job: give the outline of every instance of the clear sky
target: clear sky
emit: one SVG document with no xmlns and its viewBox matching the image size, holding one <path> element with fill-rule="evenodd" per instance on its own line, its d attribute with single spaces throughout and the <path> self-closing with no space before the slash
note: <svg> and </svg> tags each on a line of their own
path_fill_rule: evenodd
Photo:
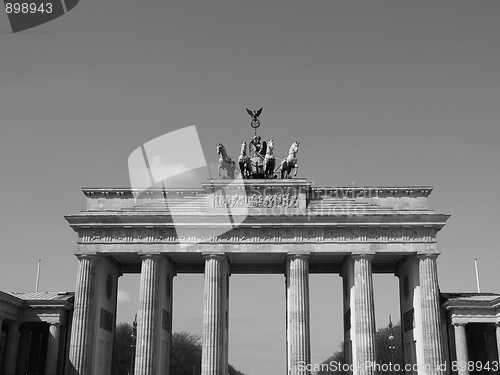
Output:
<svg viewBox="0 0 500 375">
<path fill-rule="evenodd" d="M 499 185 L 500 97 L 499 1 L 241 1 L 180 1 L 82 0 L 73 10 L 58 19 L 25 32 L 11 34 L 6 14 L 0 17 L 0 182 L 0 231 L 2 258 L 0 265 L 0 291 L 34 290 L 38 258 L 42 260 L 40 290 L 74 290 L 76 277 L 76 237 L 62 215 L 83 211 L 85 202 L 81 187 L 129 187 L 127 160 L 131 152 L 145 142 L 176 129 L 196 124 L 207 162 L 216 162 L 215 143 L 224 143 L 231 157 L 237 157 L 242 140 L 250 141 L 253 134 L 245 108 L 264 108 L 259 131 L 264 139 L 275 139 L 275 154 L 284 155 L 293 141 L 300 141 L 299 174 L 320 186 L 433 185 L 430 203 L 435 210 L 453 215 L 439 235 L 439 280 L 442 291 L 475 291 L 474 258 L 478 258 L 482 291 L 500 292 L 498 228 L 500 207 L 496 189 Z M 235 275 L 231 277 L 230 334 L 230 362 L 243 373 L 260 375 L 284 373 L 285 363 L 284 278 L 280 275 Z M 315 364 L 327 358 L 342 340 L 341 279 L 336 275 L 311 275 L 312 360 Z M 175 278 L 173 330 L 201 334 L 203 275 L 180 275 Z M 397 279 L 390 274 L 375 277 L 377 326 L 386 326 L 389 314 L 399 317 Z M 118 320 L 131 322 L 136 311 L 139 285 L 137 276 L 122 276 Z"/>
</svg>

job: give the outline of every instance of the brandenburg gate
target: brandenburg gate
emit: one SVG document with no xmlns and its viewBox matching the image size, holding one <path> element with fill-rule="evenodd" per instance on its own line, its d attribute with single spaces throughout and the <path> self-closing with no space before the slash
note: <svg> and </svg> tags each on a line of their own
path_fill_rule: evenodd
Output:
<svg viewBox="0 0 500 375">
<path fill-rule="evenodd" d="M 309 273 L 337 273 L 343 278 L 343 313 L 346 362 L 354 364 L 352 373 L 373 375 L 375 371 L 364 364 L 375 361 L 375 319 L 372 273 L 391 273 L 399 278 L 404 357 L 405 363 L 418 365 L 418 373 L 438 374 L 438 365 L 444 362 L 436 259 L 438 255 L 436 235 L 446 222 L 448 215 L 436 213 L 428 207 L 428 197 L 433 188 L 418 186 L 371 188 L 349 187 L 315 187 L 310 181 L 285 175 L 284 178 L 248 178 L 240 180 L 210 179 L 195 188 L 151 188 L 140 195 L 132 189 L 100 188 L 82 190 L 87 198 L 86 211 L 65 217 L 78 236 L 76 255 L 79 261 L 70 349 L 70 373 L 84 375 L 110 374 L 117 301 L 117 287 L 119 276 L 125 273 L 141 273 L 135 369 L 135 375 L 169 374 L 174 276 L 180 273 L 205 273 L 202 351 L 202 375 L 226 375 L 228 363 L 229 299 L 230 275 L 241 273 L 278 273 L 286 276 L 286 315 L 287 375 L 307 374 L 302 365 L 310 363 Z"/>
</svg>

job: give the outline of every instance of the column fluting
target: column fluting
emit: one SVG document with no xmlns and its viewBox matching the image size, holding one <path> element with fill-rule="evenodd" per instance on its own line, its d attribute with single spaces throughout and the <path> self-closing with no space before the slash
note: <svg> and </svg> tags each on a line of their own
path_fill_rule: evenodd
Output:
<svg viewBox="0 0 500 375">
<path fill-rule="evenodd" d="M 468 363 L 468 349 L 467 344 L 465 327 L 466 323 L 453 323 L 455 336 L 455 343 L 456 353 L 458 365 L 458 375 L 469 375 L 469 372 L 467 366 L 463 366 L 459 365 Z"/>
<path fill-rule="evenodd" d="M 224 346 L 224 324 L 225 314 L 223 310 L 224 288 L 223 289 L 225 273 L 224 265 L 226 258 L 224 254 L 211 254 L 205 256 L 205 271 L 204 302 L 202 356 L 202 364 L 201 375 L 223 375 L 226 364 L 222 363 Z"/>
<path fill-rule="evenodd" d="M 142 255 L 140 298 L 140 303 L 137 322 L 137 335 L 135 365 L 135 375 L 155 375 L 158 349 L 158 333 L 159 305 L 158 301 L 159 297 L 159 264 L 162 256 L 155 254 Z"/>
<path fill-rule="evenodd" d="M 356 368 L 358 374 L 374 374 L 374 367 L 366 364 L 372 364 L 376 361 L 375 348 L 375 313 L 373 291 L 372 268 L 371 262 L 373 257 L 373 254 L 354 254 L 352 257 L 354 264 L 354 286 L 355 290 L 354 295 L 355 300 L 354 305 L 355 309 L 354 313 L 355 319 L 354 323 L 355 327 L 356 343 L 356 355 L 357 361 Z"/>
<path fill-rule="evenodd" d="M 444 355 L 442 343 L 442 338 L 439 297 L 439 291 L 437 271 L 437 264 L 436 260 L 439 254 L 420 254 L 416 256 L 419 261 L 419 274 L 422 324 L 422 334 L 424 353 L 424 363 L 428 371 L 428 375 L 435 375 L 439 373 L 439 366 L 443 364 L 444 359 Z"/>
<path fill-rule="evenodd" d="M 288 256 L 287 261 L 287 329 L 288 347 L 287 351 L 288 357 L 288 369 L 290 375 L 308 374 L 312 373 L 309 370 L 311 361 L 310 338 L 310 321 L 309 298 L 309 254 L 294 254 Z"/>
<path fill-rule="evenodd" d="M 71 364 L 69 370 L 69 375 L 91 375 L 92 368 L 92 358 L 94 346 L 93 342 L 95 327 L 95 268 L 98 257 L 94 255 L 78 255 L 79 265 L 75 294 L 75 298 L 71 336 L 69 359 Z"/>
</svg>

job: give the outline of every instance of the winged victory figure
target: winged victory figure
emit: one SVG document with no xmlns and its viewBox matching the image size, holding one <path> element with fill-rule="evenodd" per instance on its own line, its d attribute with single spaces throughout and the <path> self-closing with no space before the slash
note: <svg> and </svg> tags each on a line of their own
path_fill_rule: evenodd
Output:
<svg viewBox="0 0 500 375">
<path fill-rule="evenodd" d="M 255 111 L 249 110 L 251 109 L 246 108 L 248 114 L 253 117 L 254 120 L 256 120 L 260 115 L 262 112 L 263 108 L 262 106 L 259 110 Z"/>
</svg>

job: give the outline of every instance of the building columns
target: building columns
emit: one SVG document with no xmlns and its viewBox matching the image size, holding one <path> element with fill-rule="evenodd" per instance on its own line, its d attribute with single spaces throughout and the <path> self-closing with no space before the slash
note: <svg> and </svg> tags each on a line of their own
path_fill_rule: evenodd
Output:
<svg viewBox="0 0 500 375">
<path fill-rule="evenodd" d="M 4 318 L 0 315 L 0 333 L 2 332 L 3 326 L 3 322 Z M 5 348 L 4 348 L 0 349 L 0 354 L 2 354 L 2 358 L 3 356 L 4 358 Z M 0 366 L 0 373 L 2 372 L 2 368 Z M 1 350 L 3 349 L 3 353 Z"/>
<path fill-rule="evenodd" d="M 57 371 L 58 357 L 59 345 L 60 323 L 51 323 L 49 329 L 48 343 L 47 354 L 47 360 L 45 370 L 45 375 L 56 375 Z"/>
<path fill-rule="evenodd" d="M 354 316 L 353 324 L 355 331 L 355 346 L 352 350 L 356 352 L 356 362 L 354 364 L 355 373 L 362 374 L 374 374 L 374 370 L 373 366 L 365 366 L 369 363 L 372 364 L 376 361 L 375 350 L 375 316 L 373 292 L 372 267 L 371 262 L 373 254 L 354 254 L 351 256 L 353 260 L 354 298 L 354 312 L 350 311 Z"/>
<path fill-rule="evenodd" d="M 500 322 L 498 322 L 495 324 L 496 328 L 496 339 L 497 345 L 498 357 L 497 359 L 500 363 Z"/>
<path fill-rule="evenodd" d="M 202 358 L 202 364 L 201 375 L 227 375 L 228 361 L 228 327 L 229 267 L 227 259 L 224 254 L 207 254 L 205 257 L 205 273 L 203 327 Z"/>
<path fill-rule="evenodd" d="M 420 254 L 416 256 L 419 262 L 419 275 L 422 322 L 422 334 L 424 353 L 424 363 L 428 371 L 427 375 L 436 375 L 440 373 L 438 366 L 444 364 L 444 353 L 442 343 L 442 335 L 440 317 L 439 291 L 436 261 L 438 254 Z"/>
<path fill-rule="evenodd" d="M 5 345 L 3 370 L 3 374 L 8 375 L 15 375 L 16 358 L 18 343 L 19 322 L 12 322 L 8 327 Z"/>
<path fill-rule="evenodd" d="M 20 338 L 17 358 L 16 375 L 26 375 L 27 371 L 29 350 L 30 340 L 30 333 L 31 329 L 29 324 L 23 324 L 20 328 Z"/>
<path fill-rule="evenodd" d="M 156 368 L 158 348 L 157 336 L 159 327 L 157 326 L 159 310 L 159 282 L 160 274 L 159 269 L 161 256 L 157 254 L 148 254 L 142 256 L 140 296 L 140 304 L 137 323 L 137 334 L 135 364 L 135 375 L 155 375 L 157 370 Z"/>
<path fill-rule="evenodd" d="M 28 371 L 27 375 L 37 375 L 39 365 L 41 348 L 42 340 L 42 333 L 40 328 L 35 324 L 32 329 L 31 334 L 30 347 L 29 352 Z"/>
<path fill-rule="evenodd" d="M 465 327 L 466 323 L 453 323 L 455 336 L 456 359 L 458 364 L 458 375 L 469 375 L 469 371 L 466 365 L 464 369 L 464 366 L 460 364 L 468 364 L 468 352 L 466 334 Z"/>
<path fill-rule="evenodd" d="M 75 300 L 72 327 L 69 357 L 70 362 L 69 371 L 69 375 L 91 375 L 92 371 L 92 360 L 94 345 L 95 313 L 94 309 L 95 299 L 94 293 L 95 287 L 95 265 L 98 257 L 93 255 L 79 255 L 79 265 L 75 295 Z"/>
<path fill-rule="evenodd" d="M 295 254 L 287 256 L 286 265 L 286 292 L 287 314 L 287 373 L 291 375 L 306 374 L 311 374 L 307 371 L 305 366 L 310 365 L 311 360 L 310 345 L 310 326 L 309 293 L 309 254 Z"/>
</svg>

